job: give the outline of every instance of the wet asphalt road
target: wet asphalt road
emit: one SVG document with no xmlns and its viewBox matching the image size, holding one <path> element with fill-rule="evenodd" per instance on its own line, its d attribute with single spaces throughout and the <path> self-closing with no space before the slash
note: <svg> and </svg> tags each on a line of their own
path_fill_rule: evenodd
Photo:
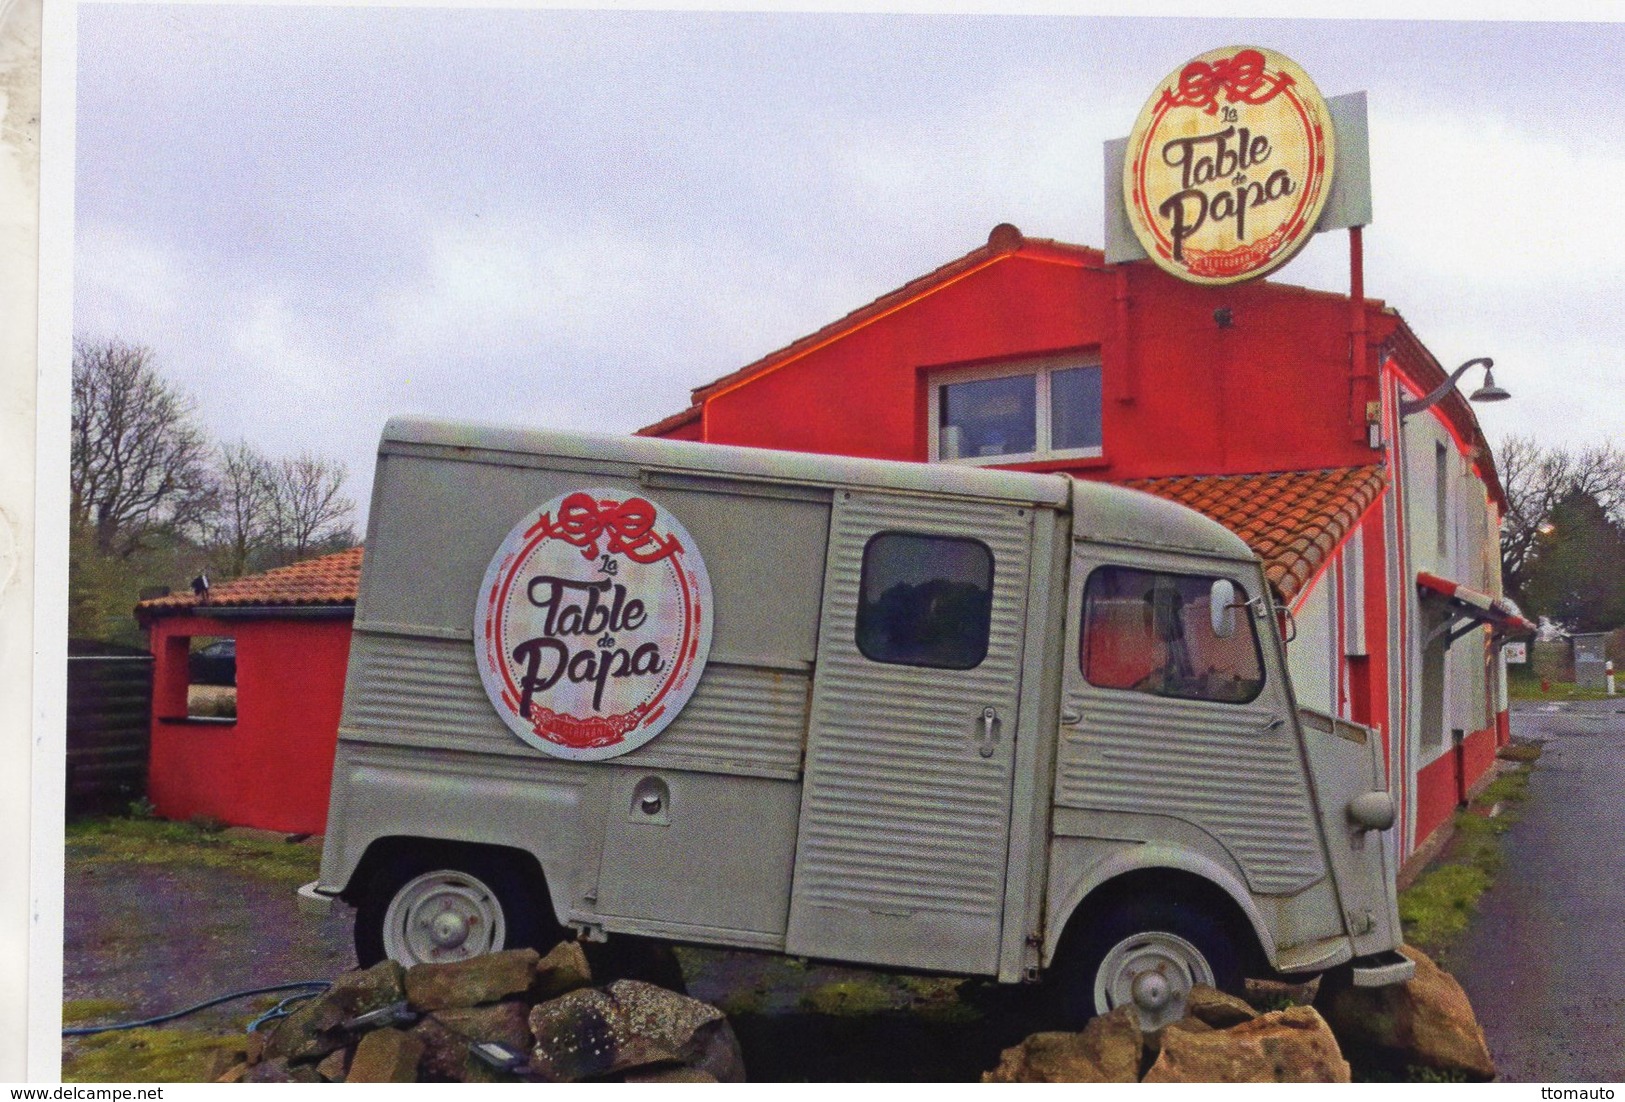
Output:
<svg viewBox="0 0 1625 1102">
<path fill-rule="evenodd" d="M 1541 740 L 1545 746 L 1530 779 L 1530 795 L 1519 822 L 1502 838 L 1505 867 L 1480 902 L 1478 914 L 1445 960 L 1470 997 L 1503 1080 L 1521 1082 L 1625 1082 L 1625 698 L 1616 701 L 1584 701 L 1554 705 L 1520 701 L 1512 706 L 1513 737 Z"/>
</svg>

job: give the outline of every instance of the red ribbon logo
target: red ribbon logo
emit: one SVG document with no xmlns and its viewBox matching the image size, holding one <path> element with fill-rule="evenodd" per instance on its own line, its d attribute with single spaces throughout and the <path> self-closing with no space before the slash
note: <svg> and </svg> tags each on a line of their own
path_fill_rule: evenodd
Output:
<svg viewBox="0 0 1625 1102">
<path fill-rule="evenodd" d="M 1255 50 L 1243 50 L 1229 58 L 1221 58 L 1211 64 L 1198 60 L 1188 65 L 1180 72 L 1178 92 L 1165 90 L 1158 106 L 1200 108 L 1210 115 L 1218 113 L 1218 93 L 1224 92 L 1228 103 L 1240 102 L 1255 106 L 1267 103 L 1294 83 L 1292 77 L 1285 72 L 1267 73 L 1264 55 Z"/>
<path fill-rule="evenodd" d="M 653 529 L 657 514 L 654 506 L 646 500 L 636 497 L 620 502 L 609 500 L 597 501 L 587 493 L 570 494 L 560 505 L 556 522 L 545 512 L 527 533 L 527 537 L 539 533 L 545 538 L 557 538 L 582 549 L 582 556 L 589 560 L 599 557 L 599 540 L 605 540 L 604 553 L 623 554 L 636 563 L 649 564 L 683 551 L 682 545 L 674 535 L 660 536 Z"/>
</svg>

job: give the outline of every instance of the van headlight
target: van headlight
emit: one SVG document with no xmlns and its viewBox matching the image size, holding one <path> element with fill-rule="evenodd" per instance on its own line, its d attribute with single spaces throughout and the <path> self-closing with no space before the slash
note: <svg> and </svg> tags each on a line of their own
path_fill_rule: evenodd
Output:
<svg viewBox="0 0 1625 1102">
<path fill-rule="evenodd" d="M 1392 826 L 1396 817 L 1395 805 L 1390 793 L 1383 791 L 1372 791 L 1360 795 L 1351 800 L 1347 807 L 1347 816 L 1351 822 L 1365 830 L 1385 830 Z"/>
</svg>

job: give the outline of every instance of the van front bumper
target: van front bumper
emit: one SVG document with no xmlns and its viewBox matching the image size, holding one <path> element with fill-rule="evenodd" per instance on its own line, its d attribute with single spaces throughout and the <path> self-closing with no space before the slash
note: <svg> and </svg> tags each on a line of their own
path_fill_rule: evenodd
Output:
<svg viewBox="0 0 1625 1102">
<path fill-rule="evenodd" d="M 1416 963 L 1396 951 L 1389 951 L 1356 958 L 1350 962 L 1353 985 L 1357 987 L 1382 987 L 1406 983 L 1415 975 Z"/>
<path fill-rule="evenodd" d="M 296 896 L 298 909 L 303 913 L 320 916 L 330 913 L 337 895 L 319 889 L 317 880 L 298 887 Z"/>
</svg>

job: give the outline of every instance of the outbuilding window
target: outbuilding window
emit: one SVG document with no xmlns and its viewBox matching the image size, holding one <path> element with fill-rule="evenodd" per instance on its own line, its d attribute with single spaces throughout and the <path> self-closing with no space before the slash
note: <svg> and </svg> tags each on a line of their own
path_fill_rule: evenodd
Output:
<svg viewBox="0 0 1625 1102">
<path fill-rule="evenodd" d="M 988 368 L 957 370 L 931 377 L 931 453 L 934 460 L 989 465 L 1033 460 L 1099 457 L 1102 453 L 1102 390 L 1100 362 L 1092 356 L 1067 355 Z"/>
</svg>

